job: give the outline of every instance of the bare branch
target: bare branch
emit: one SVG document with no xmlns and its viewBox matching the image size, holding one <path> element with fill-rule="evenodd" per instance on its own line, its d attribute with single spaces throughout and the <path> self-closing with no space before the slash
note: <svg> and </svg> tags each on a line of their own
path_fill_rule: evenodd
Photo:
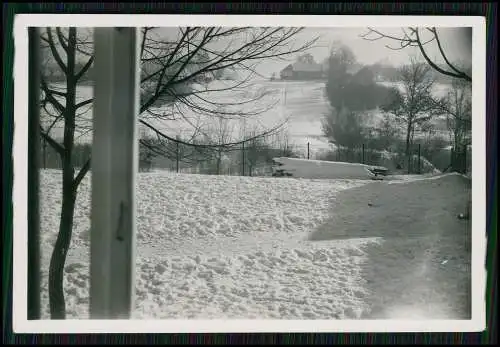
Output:
<svg viewBox="0 0 500 347">
<path fill-rule="evenodd" d="M 437 29 L 432 27 L 431 31 L 434 35 L 441 55 L 448 66 L 459 75 L 466 79 L 468 78 L 471 82 L 471 77 L 466 74 L 455 67 L 448 59 L 442 47 L 439 37 L 437 33 Z"/>
<path fill-rule="evenodd" d="M 85 106 L 92 103 L 93 101 L 93 97 L 92 99 L 88 99 L 79 103 L 75 105 L 75 109 L 77 109 Z"/>
<path fill-rule="evenodd" d="M 242 141 L 226 143 L 222 145 L 200 144 L 196 144 L 190 143 L 177 139 L 171 137 L 158 130 L 147 122 L 140 119 L 139 122 L 143 124 L 147 127 L 152 130 L 163 138 L 167 139 L 174 142 L 177 142 L 186 146 L 196 147 L 211 148 L 225 147 L 229 147 L 241 144 L 270 134 L 275 132 L 282 127 L 286 122 L 280 124 L 256 136 Z"/>
<path fill-rule="evenodd" d="M 393 50 L 400 50 L 410 46 L 414 47 L 418 47 L 422 55 L 426 61 L 432 68 L 440 73 L 448 76 L 465 80 L 471 82 L 472 77 L 459 70 L 449 61 L 442 47 L 436 28 L 425 28 L 434 35 L 428 41 L 422 41 L 419 32 L 419 28 L 409 27 L 410 34 L 403 28 L 403 36 L 401 37 L 385 34 L 372 28 L 368 28 L 368 32 L 358 35 L 362 38 L 369 41 L 377 41 L 383 39 L 389 39 L 399 43 L 399 47 L 394 48 L 388 45 L 384 46 Z M 436 41 L 440 53 L 446 63 L 454 72 L 447 71 L 440 67 L 434 62 L 430 58 L 425 49 L 425 45 L 433 41 Z"/>
<path fill-rule="evenodd" d="M 457 74 L 447 71 L 441 68 L 430 59 L 425 50 L 423 46 L 420 42 L 420 39 L 419 34 L 417 29 L 415 32 L 417 38 L 417 42 L 421 52 L 428 64 L 437 71 L 445 75 L 457 78 L 462 78 L 468 81 L 472 81 L 471 77 L 470 76 Z"/>
<path fill-rule="evenodd" d="M 83 166 L 79 171 L 73 182 L 73 189 L 76 193 L 76 189 L 77 190 L 79 185 L 89 170 L 90 168 L 91 160 L 89 157 Z"/>
<path fill-rule="evenodd" d="M 51 103 L 60 113 L 64 113 L 65 111 L 65 106 L 64 106 L 54 97 L 53 90 L 49 89 L 47 84 L 42 76 L 40 80 L 41 80 L 42 91 L 43 90 L 45 94 L 45 99 Z"/>
<path fill-rule="evenodd" d="M 94 60 L 94 56 L 92 56 L 83 67 L 80 72 L 77 73 L 75 77 L 77 81 L 80 80 L 89 69 L 91 66 Z"/>
<path fill-rule="evenodd" d="M 68 52 L 68 46 L 66 43 L 66 39 L 62 33 L 60 27 L 56 27 L 56 31 L 59 42 L 61 46 L 66 53 Z"/>
<path fill-rule="evenodd" d="M 49 47 L 54 58 L 58 65 L 65 74 L 67 73 L 67 67 L 64 63 L 61 57 L 53 40 L 51 29 L 47 27 L 46 30 L 48 38 Z"/>
<path fill-rule="evenodd" d="M 41 126 L 40 128 L 40 133 L 44 140 L 48 142 L 51 147 L 62 157 L 64 156 L 64 147 L 60 144 L 58 143 L 47 134 L 45 132 L 43 128 Z"/>
</svg>

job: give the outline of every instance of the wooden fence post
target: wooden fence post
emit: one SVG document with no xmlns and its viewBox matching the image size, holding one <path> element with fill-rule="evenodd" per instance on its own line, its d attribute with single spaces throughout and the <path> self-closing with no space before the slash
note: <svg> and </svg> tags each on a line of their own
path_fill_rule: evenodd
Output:
<svg viewBox="0 0 500 347">
<path fill-rule="evenodd" d="M 421 145 L 419 142 L 418 147 L 418 174 L 421 174 Z"/>
<path fill-rule="evenodd" d="M 242 176 L 245 176 L 245 142 L 243 142 L 242 145 Z"/>
<path fill-rule="evenodd" d="M 179 142 L 176 142 L 176 172 L 179 173 L 179 154 L 180 156 L 179 149 Z"/>
</svg>

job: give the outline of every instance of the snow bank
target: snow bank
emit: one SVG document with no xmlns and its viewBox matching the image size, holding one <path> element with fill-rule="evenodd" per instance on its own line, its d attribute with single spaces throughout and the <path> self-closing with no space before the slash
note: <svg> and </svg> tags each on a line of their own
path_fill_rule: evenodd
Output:
<svg viewBox="0 0 500 347">
<path fill-rule="evenodd" d="M 299 159 L 291 158 L 281 157 L 272 159 L 278 164 L 272 169 L 277 170 L 284 170 L 285 173 L 290 173 L 294 177 L 314 179 L 370 179 L 374 176 L 369 169 L 375 168 L 377 167 L 357 163 L 335 162 L 316 160 Z"/>
<path fill-rule="evenodd" d="M 442 174 L 416 175 L 398 176 L 396 180 L 387 183 L 390 184 L 404 184 L 412 182 L 417 182 L 439 180 L 444 183 L 457 184 L 471 184 L 471 177 L 455 172 L 451 173 Z"/>
<path fill-rule="evenodd" d="M 286 178 L 282 179 L 228 176 L 190 175 L 156 172 L 138 174 L 137 223 L 136 294 L 134 319 L 351 319 L 366 318 L 368 314 L 395 315 L 410 303 L 412 311 L 422 310 L 428 318 L 436 316 L 436 304 L 452 305 L 468 300 L 462 284 L 471 282 L 467 275 L 467 262 L 456 258 L 460 249 L 465 260 L 470 245 L 460 231 L 465 227 L 455 216 L 462 211 L 460 195 L 468 193 L 457 182 L 463 178 L 455 174 L 441 175 L 441 180 L 420 180 L 416 183 L 393 185 L 365 180 L 321 180 Z M 68 319 L 88 319 L 89 280 L 90 177 L 86 176 L 80 187 L 76 204 L 74 232 L 65 270 L 64 286 Z M 61 202 L 61 172 L 56 170 L 41 170 L 42 292 L 42 319 L 48 319 L 48 265 L 57 230 Z M 446 314 L 450 317 L 460 310 L 453 307 Z M 433 263 L 442 266 L 443 270 L 433 270 Z M 430 248 L 437 259 L 427 256 Z M 433 304 L 428 311 L 425 301 Z"/>
<path fill-rule="evenodd" d="M 307 235 L 328 219 L 331 213 L 331 204 L 337 193 L 343 190 L 364 185 L 369 181 L 288 179 L 175 174 L 163 172 L 138 174 L 137 199 L 136 305 L 133 317 L 145 319 L 198 318 L 324 319 L 358 318 L 366 308 L 363 279 L 359 276 L 364 258 L 363 245 L 376 240 L 346 240 L 318 243 L 307 242 Z M 84 319 L 88 317 L 89 281 L 90 177 L 86 176 L 80 187 L 76 204 L 74 231 L 67 262 L 64 286 L 68 319 Z M 56 235 L 61 204 L 61 172 L 56 170 L 41 170 L 42 291 L 43 319 L 48 318 L 48 269 L 51 252 Z"/>
<path fill-rule="evenodd" d="M 470 319 L 471 258 L 472 241 L 471 234 L 471 221 L 458 220 L 457 215 L 466 212 L 467 204 L 471 198 L 470 181 L 458 174 L 448 174 L 431 177 L 416 179 L 412 177 L 398 184 L 379 182 L 357 188 L 342 191 L 337 196 L 331 208 L 334 212 L 330 220 L 310 234 L 310 239 L 320 242 L 359 237 L 378 238 L 378 242 L 363 249 L 368 258 L 364 264 L 363 277 L 371 294 L 365 300 L 370 303 L 370 311 L 362 319 Z"/>
</svg>

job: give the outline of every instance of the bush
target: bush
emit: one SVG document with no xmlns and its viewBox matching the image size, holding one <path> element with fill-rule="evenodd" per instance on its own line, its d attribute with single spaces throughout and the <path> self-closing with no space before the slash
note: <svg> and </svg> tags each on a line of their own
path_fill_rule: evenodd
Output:
<svg viewBox="0 0 500 347">
<path fill-rule="evenodd" d="M 346 108 L 339 110 L 332 108 L 331 113 L 324 118 L 322 125 L 325 136 L 338 146 L 347 149 L 352 149 L 360 146 L 365 140 L 364 134 L 365 130 L 361 123 L 361 118 L 359 114 Z"/>
</svg>

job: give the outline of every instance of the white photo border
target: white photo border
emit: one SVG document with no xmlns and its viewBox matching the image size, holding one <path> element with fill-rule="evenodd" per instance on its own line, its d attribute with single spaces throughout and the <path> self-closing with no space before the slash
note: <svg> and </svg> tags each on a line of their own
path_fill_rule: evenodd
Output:
<svg viewBox="0 0 500 347">
<path fill-rule="evenodd" d="M 153 15 L 131 14 L 124 15 L 106 14 L 17 14 L 14 23 L 14 86 L 13 183 L 13 279 L 13 329 L 15 333 L 161 333 L 302 332 L 477 332 L 486 329 L 486 305 L 485 301 L 486 283 L 486 153 L 486 25 L 484 16 L 380 16 L 360 15 L 356 16 L 270 15 Z M 365 27 L 403 27 L 408 26 L 423 27 L 427 26 L 446 27 L 472 27 L 473 104 L 472 145 L 472 230 L 472 320 L 264 320 L 34 320 L 27 320 L 27 196 L 28 102 L 28 27 L 122 27 L 165 26 L 166 22 L 172 27 L 191 25 L 202 26 L 258 26 L 315 27 L 319 28 L 334 27 L 360 27 L 359 22 Z"/>
</svg>

